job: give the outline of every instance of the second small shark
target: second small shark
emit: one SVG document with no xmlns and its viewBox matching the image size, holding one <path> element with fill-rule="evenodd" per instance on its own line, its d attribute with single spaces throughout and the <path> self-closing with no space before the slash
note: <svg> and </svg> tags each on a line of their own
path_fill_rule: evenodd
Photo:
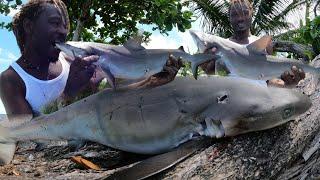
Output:
<svg viewBox="0 0 320 180">
<path fill-rule="evenodd" d="M 214 35 L 201 32 L 197 31 L 190 31 L 190 33 L 197 45 L 198 49 L 202 52 L 209 48 L 216 47 L 217 49 L 216 54 L 221 57 L 216 61 L 216 72 L 219 71 L 219 68 L 226 68 L 231 74 L 242 77 L 251 79 L 262 80 L 269 80 L 273 78 L 279 78 L 283 72 L 290 70 L 292 66 L 295 66 L 304 70 L 304 71 L 312 74 L 319 78 L 320 70 L 318 69 L 302 63 L 297 60 L 290 59 L 267 55 L 265 50 L 267 46 L 271 40 L 271 36 L 265 36 L 252 43 L 248 45 L 241 45 L 226 39 Z"/>
<path fill-rule="evenodd" d="M 206 54 L 198 54 L 192 55 L 185 52 L 181 49 L 146 49 L 138 42 L 133 39 L 129 39 L 123 46 L 108 45 L 106 44 L 90 42 L 78 42 L 56 43 L 56 47 L 62 51 L 68 56 L 71 57 L 76 56 L 83 57 L 91 55 L 97 55 L 101 58 L 95 63 L 100 66 L 105 73 L 107 77 L 108 81 L 113 88 L 115 88 L 115 78 L 128 79 L 139 79 L 148 77 L 162 71 L 164 66 L 165 66 L 170 54 L 176 57 L 181 57 L 185 61 L 191 62 L 192 69 L 197 69 L 197 66 L 201 64 L 214 58 L 218 58 L 218 55 Z"/>
</svg>

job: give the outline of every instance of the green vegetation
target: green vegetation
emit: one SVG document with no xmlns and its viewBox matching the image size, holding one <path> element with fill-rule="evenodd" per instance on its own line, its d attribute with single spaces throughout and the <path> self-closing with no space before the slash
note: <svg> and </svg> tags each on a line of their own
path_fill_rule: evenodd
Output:
<svg viewBox="0 0 320 180">
<path fill-rule="evenodd" d="M 151 1 L 147 0 L 140 0 L 133 2 L 130 0 L 112 1 L 90 0 L 83 1 L 67 0 L 63 0 L 67 6 L 70 18 L 71 32 L 68 37 L 69 40 L 74 40 L 93 41 L 109 43 L 117 45 L 123 43 L 132 35 L 138 31 L 137 24 L 148 25 L 152 25 L 154 30 L 159 30 L 160 32 L 165 34 L 170 31 L 175 27 L 180 31 L 184 32 L 187 29 L 191 28 L 192 16 L 192 11 L 184 10 L 183 7 L 188 5 L 188 3 L 183 4 L 178 0 L 155 0 Z M 11 10 L 17 9 L 17 6 L 22 4 L 21 0 L 14 1 L 0 1 L 0 13 L 5 15 L 9 14 Z M 0 28 L 4 28 L 11 30 L 11 23 L 0 22 Z M 145 32 L 146 39 L 152 34 L 149 32 Z"/>
<path fill-rule="evenodd" d="M 288 28 L 289 25 L 285 18 L 288 14 L 290 12 L 299 6 L 305 3 L 305 1 L 301 1 L 295 0 L 291 1 L 287 0 L 252 0 L 254 12 L 253 13 L 253 21 L 251 29 L 252 34 L 258 35 L 264 32 L 271 34 Z M 230 0 L 188 0 L 189 3 L 193 3 L 193 8 L 195 12 L 198 16 L 203 18 L 203 26 L 207 28 L 207 30 L 217 34 L 223 37 L 230 37 L 232 33 L 232 28 L 229 22 L 228 9 L 230 4 Z"/>
</svg>

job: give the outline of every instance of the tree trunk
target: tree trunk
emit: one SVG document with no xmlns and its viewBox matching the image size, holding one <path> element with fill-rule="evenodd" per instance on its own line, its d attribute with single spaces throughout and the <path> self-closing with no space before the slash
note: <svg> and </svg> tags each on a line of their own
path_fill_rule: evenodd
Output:
<svg viewBox="0 0 320 180">
<path fill-rule="evenodd" d="M 74 34 L 72 38 L 72 41 L 79 41 L 81 36 L 82 30 L 83 30 L 85 21 L 89 18 L 90 14 L 90 8 L 92 1 L 93 0 L 87 0 L 82 6 L 81 8 L 81 12 L 80 16 L 77 20 L 77 24 Z"/>
<path fill-rule="evenodd" d="M 82 31 L 83 27 L 83 23 L 79 18 L 77 21 L 77 25 L 73 36 L 72 41 L 79 41 L 80 39 L 80 35 Z"/>
<path fill-rule="evenodd" d="M 318 0 L 315 6 L 314 7 L 314 15 L 316 18 L 317 14 L 317 7 L 319 6 L 320 2 L 320 0 Z"/>
</svg>

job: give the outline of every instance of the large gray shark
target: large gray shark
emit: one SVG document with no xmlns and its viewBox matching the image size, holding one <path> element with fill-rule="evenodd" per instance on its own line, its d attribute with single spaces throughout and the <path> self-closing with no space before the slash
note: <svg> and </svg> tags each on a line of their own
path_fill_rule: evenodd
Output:
<svg viewBox="0 0 320 180">
<path fill-rule="evenodd" d="M 170 53 L 171 54 L 176 57 L 181 57 L 185 61 L 191 62 L 192 69 L 197 69 L 197 66 L 205 62 L 217 57 L 217 55 L 199 54 L 191 55 L 187 53 L 180 49 L 146 49 L 138 42 L 133 39 L 129 39 L 123 46 L 108 45 L 106 44 L 90 42 L 67 42 L 67 44 L 61 43 L 56 43 L 56 47 L 62 51 L 69 56 L 80 56 L 84 57 L 90 55 L 98 55 L 100 58 L 96 64 L 99 65 L 106 74 L 108 81 L 113 88 L 115 88 L 115 78 L 130 79 L 139 79 L 148 77 L 162 71 L 167 61 Z"/>
<path fill-rule="evenodd" d="M 11 161 L 15 150 L 15 142 L 19 141 L 44 139 L 45 140 L 79 139 L 92 141 L 125 151 L 144 154 L 153 154 L 168 151 L 197 136 L 208 136 L 214 138 L 219 138 L 225 136 L 233 136 L 247 132 L 263 130 L 277 126 L 295 118 L 299 114 L 303 113 L 311 106 L 311 102 L 307 96 L 289 89 L 273 88 L 255 84 L 244 78 L 232 78 L 218 77 L 202 78 L 198 80 L 177 77 L 174 81 L 165 85 L 150 89 L 126 90 L 120 89 L 116 92 L 109 89 L 105 90 L 74 103 L 54 113 L 38 117 L 19 125 L 15 123 L 3 123 L 0 127 L 0 164 L 6 164 Z"/>
<path fill-rule="evenodd" d="M 216 47 L 217 49 L 217 55 L 222 56 L 216 62 L 216 73 L 222 66 L 222 68 L 226 67 L 231 74 L 246 78 L 260 80 L 269 80 L 273 78 L 279 78 L 282 73 L 290 70 L 293 65 L 297 66 L 298 68 L 302 68 L 305 72 L 309 72 L 319 78 L 320 70 L 311 66 L 304 64 L 297 60 L 286 58 L 282 58 L 274 56 L 267 55 L 265 50 L 268 44 L 271 40 L 271 36 L 265 36 L 258 40 L 246 46 L 238 44 L 229 40 L 210 34 L 205 33 L 198 31 L 190 31 L 190 33 L 197 45 L 198 49 L 202 52 L 209 48 Z"/>
</svg>

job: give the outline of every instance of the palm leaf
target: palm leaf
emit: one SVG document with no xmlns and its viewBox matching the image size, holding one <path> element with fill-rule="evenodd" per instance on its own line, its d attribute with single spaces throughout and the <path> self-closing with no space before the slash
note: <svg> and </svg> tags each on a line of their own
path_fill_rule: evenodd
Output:
<svg viewBox="0 0 320 180">
<path fill-rule="evenodd" d="M 254 34 L 259 35 L 263 33 L 273 34 L 285 29 L 289 28 L 289 24 L 285 19 L 287 15 L 299 6 L 305 3 L 306 0 L 253 0 L 253 7 L 254 11 L 252 24 L 251 31 Z M 193 8 L 199 18 L 203 18 L 204 20 L 202 23 L 206 30 L 226 37 L 230 36 L 232 32 L 232 28 L 229 21 L 228 15 L 229 1 L 225 0 L 188 0 L 194 3 Z"/>
</svg>

